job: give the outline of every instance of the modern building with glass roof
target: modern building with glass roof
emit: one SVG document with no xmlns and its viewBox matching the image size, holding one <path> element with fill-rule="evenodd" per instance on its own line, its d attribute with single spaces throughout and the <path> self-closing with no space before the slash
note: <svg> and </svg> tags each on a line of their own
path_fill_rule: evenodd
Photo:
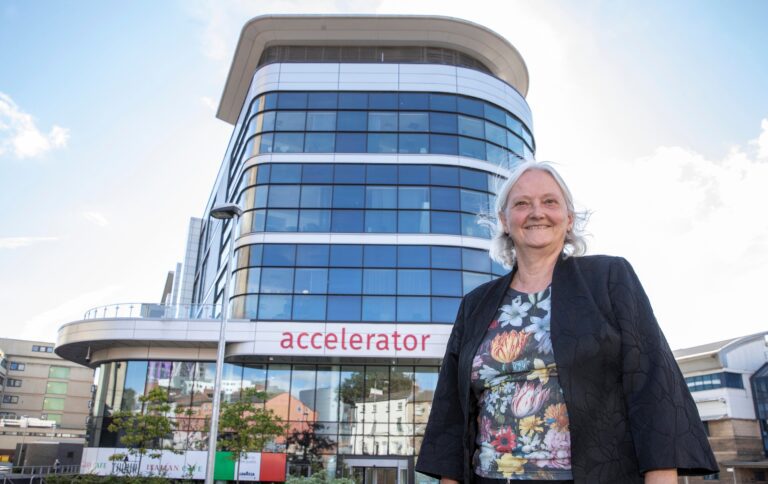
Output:
<svg viewBox="0 0 768 484">
<path fill-rule="evenodd" d="M 231 314 L 226 336 L 223 399 L 233 400 L 250 387 L 266 392 L 264 404 L 288 423 L 286 434 L 274 440 L 267 450 L 286 457 L 278 462 L 290 476 L 319 470 L 367 483 L 427 481 L 413 470 L 429 412 L 441 358 L 463 293 L 506 272 L 488 258 L 490 232 L 478 219 L 493 205 L 495 189 L 514 166 L 535 153 L 531 113 L 525 99 L 529 76 L 521 55 L 506 39 L 482 26 L 453 18 L 426 16 L 350 16 L 278 15 L 257 17 L 243 27 L 216 116 L 234 126 L 203 217 L 191 221 L 184 264 L 162 304 L 121 304 L 89 311 L 82 320 L 68 323 L 60 328 L 56 354 L 100 370 L 91 423 L 89 465 L 96 470 L 105 457 L 98 450 L 120 447 L 120 438 L 106 429 L 114 411 L 142 409 L 138 397 L 159 385 L 167 389 L 179 424 L 169 440 L 181 453 L 168 461 L 205 466 L 207 419 L 211 414 L 221 302 L 229 297 Z M 237 202 L 244 212 L 236 223 L 209 218 L 210 209 L 224 202 Z M 316 445 L 307 452 L 293 436 L 308 432 Z M 234 256 L 230 261 L 228 247 L 234 241 Z"/>
</svg>

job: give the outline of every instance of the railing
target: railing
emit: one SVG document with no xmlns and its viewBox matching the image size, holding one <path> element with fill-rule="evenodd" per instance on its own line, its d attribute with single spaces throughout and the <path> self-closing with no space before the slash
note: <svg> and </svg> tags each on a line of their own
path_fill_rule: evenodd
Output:
<svg viewBox="0 0 768 484">
<path fill-rule="evenodd" d="M 80 473 L 80 465 L 61 465 L 55 466 L 51 465 L 49 466 L 17 466 L 0 468 L 0 476 L 2 479 L 0 482 L 10 484 L 15 482 L 36 483 L 44 483 L 47 476 L 64 475 L 76 475 Z"/>
<path fill-rule="evenodd" d="M 220 305 L 205 304 L 168 305 L 153 303 L 122 303 L 92 308 L 86 312 L 83 319 L 130 318 L 169 319 L 218 319 L 220 316 Z"/>
</svg>

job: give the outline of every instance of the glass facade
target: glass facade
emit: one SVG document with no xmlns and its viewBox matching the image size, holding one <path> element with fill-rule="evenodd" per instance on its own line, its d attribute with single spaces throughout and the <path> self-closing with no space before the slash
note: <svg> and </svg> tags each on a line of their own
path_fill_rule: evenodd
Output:
<svg viewBox="0 0 768 484">
<path fill-rule="evenodd" d="M 429 413 L 438 373 L 438 366 L 380 365 L 294 364 L 257 364 L 244 365 L 226 364 L 223 370 L 222 388 L 225 401 L 237 400 L 245 388 L 254 388 L 267 394 L 258 404 L 270 409 L 287 424 L 287 432 L 269 444 L 269 450 L 302 453 L 293 435 L 305 431 L 315 433 L 330 444 L 320 452 L 325 455 L 386 455 L 417 456 Z M 107 430 L 112 415 L 119 410 L 142 411 L 138 398 L 158 386 L 167 389 L 172 407 L 167 416 L 175 420 L 176 430 L 168 438 L 168 444 L 179 450 L 205 450 L 207 446 L 207 421 L 211 413 L 214 364 L 209 362 L 173 361 L 132 361 L 102 364 L 100 368 L 103 384 L 96 399 L 91 426 L 91 446 L 122 446 L 119 437 Z M 55 409 L 55 399 L 47 399 L 50 409 Z"/>
<path fill-rule="evenodd" d="M 742 374 L 727 372 L 718 373 L 689 377 L 685 378 L 686 384 L 691 392 L 701 391 L 726 387 L 731 388 L 744 389 Z"/>
</svg>

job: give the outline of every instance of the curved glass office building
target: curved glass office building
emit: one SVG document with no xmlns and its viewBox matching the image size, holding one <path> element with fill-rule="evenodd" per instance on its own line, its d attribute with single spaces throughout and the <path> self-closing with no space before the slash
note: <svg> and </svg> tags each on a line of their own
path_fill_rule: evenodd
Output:
<svg viewBox="0 0 768 484">
<path fill-rule="evenodd" d="M 207 419 L 211 414 L 221 301 L 229 297 L 230 311 L 222 388 L 225 401 L 235 399 L 248 387 L 267 392 L 262 404 L 288 422 L 287 433 L 270 444 L 269 451 L 284 455 L 287 474 L 303 474 L 322 468 L 331 475 L 349 476 L 366 483 L 424 481 L 412 471 L 430 409 L 440 362 L 462 294 L 506 271 L 488 258 L 490 230 L 478 221 L 493 206 L 496 188 L 518 161 L 534 157 L 531 114 L 524 97 L 528 87 L 527 69 L 519 53 L 504 38 L 474 23 L 443 17 L 383 16 L 268 16 L 252 19 L 243 29 L 216 116 L 235 127 L 205 212 L 224 202 L 236 202 L 244 212 L 235 224 L 206 217 L 192 220 L 183 272 L 177 271 L 170 299 L 163 305 L 119 305 L 94 310 L 60 329 L 57 354 L 100 369 L 91 424 L 92 447 L 120 448 L 120 438 L 107 430 L 111 414 L 120 409 L 142 411 L 138 397 L 159 385 L 168 390 L 178 425 L 168 442 L 186 454 L 187 463 L 207 447 Z M 296 435 L 303 432 L 312 438 L 297 442 Z M 235 246 L 229 261 L 230 238 Z"/>
</svg>

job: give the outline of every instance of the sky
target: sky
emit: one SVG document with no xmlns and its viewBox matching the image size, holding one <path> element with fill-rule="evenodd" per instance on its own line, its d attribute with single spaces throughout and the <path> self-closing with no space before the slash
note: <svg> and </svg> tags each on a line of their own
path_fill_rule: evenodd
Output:
<svg viewBox="0 0 768 484">
<path fill-rule="evenodd" d="M 538 160 L 554 161 L 573 192 L 579 209 L 589 212 L 589 252 L 619 255 L 629 259 L 642 281 L 672 348 L 682 348 L 768 330 L 768 319 L 759 305 L 768 287 L 768 218 L 764 215 L 768 185 L 768 42 L 768 2 L 756 0 L 543 1 L 291 0 L 42 1 L 0 0 L 0 208 L 0 337 L 54 341 L 60 325 L 79 319 L 88 308 L 115 303 L 159 301 L 167 272 L 183 260 L 189 217 L 201 217 L 233 128 L 214 116 L 238 38 L 245 21 L 257 15 L 283 13 L 431 14 L 458 17 L 484 25 L 508 39 L 523 54 L 531 79 L 527 99 L 533 113 Z"/>
</svg>

